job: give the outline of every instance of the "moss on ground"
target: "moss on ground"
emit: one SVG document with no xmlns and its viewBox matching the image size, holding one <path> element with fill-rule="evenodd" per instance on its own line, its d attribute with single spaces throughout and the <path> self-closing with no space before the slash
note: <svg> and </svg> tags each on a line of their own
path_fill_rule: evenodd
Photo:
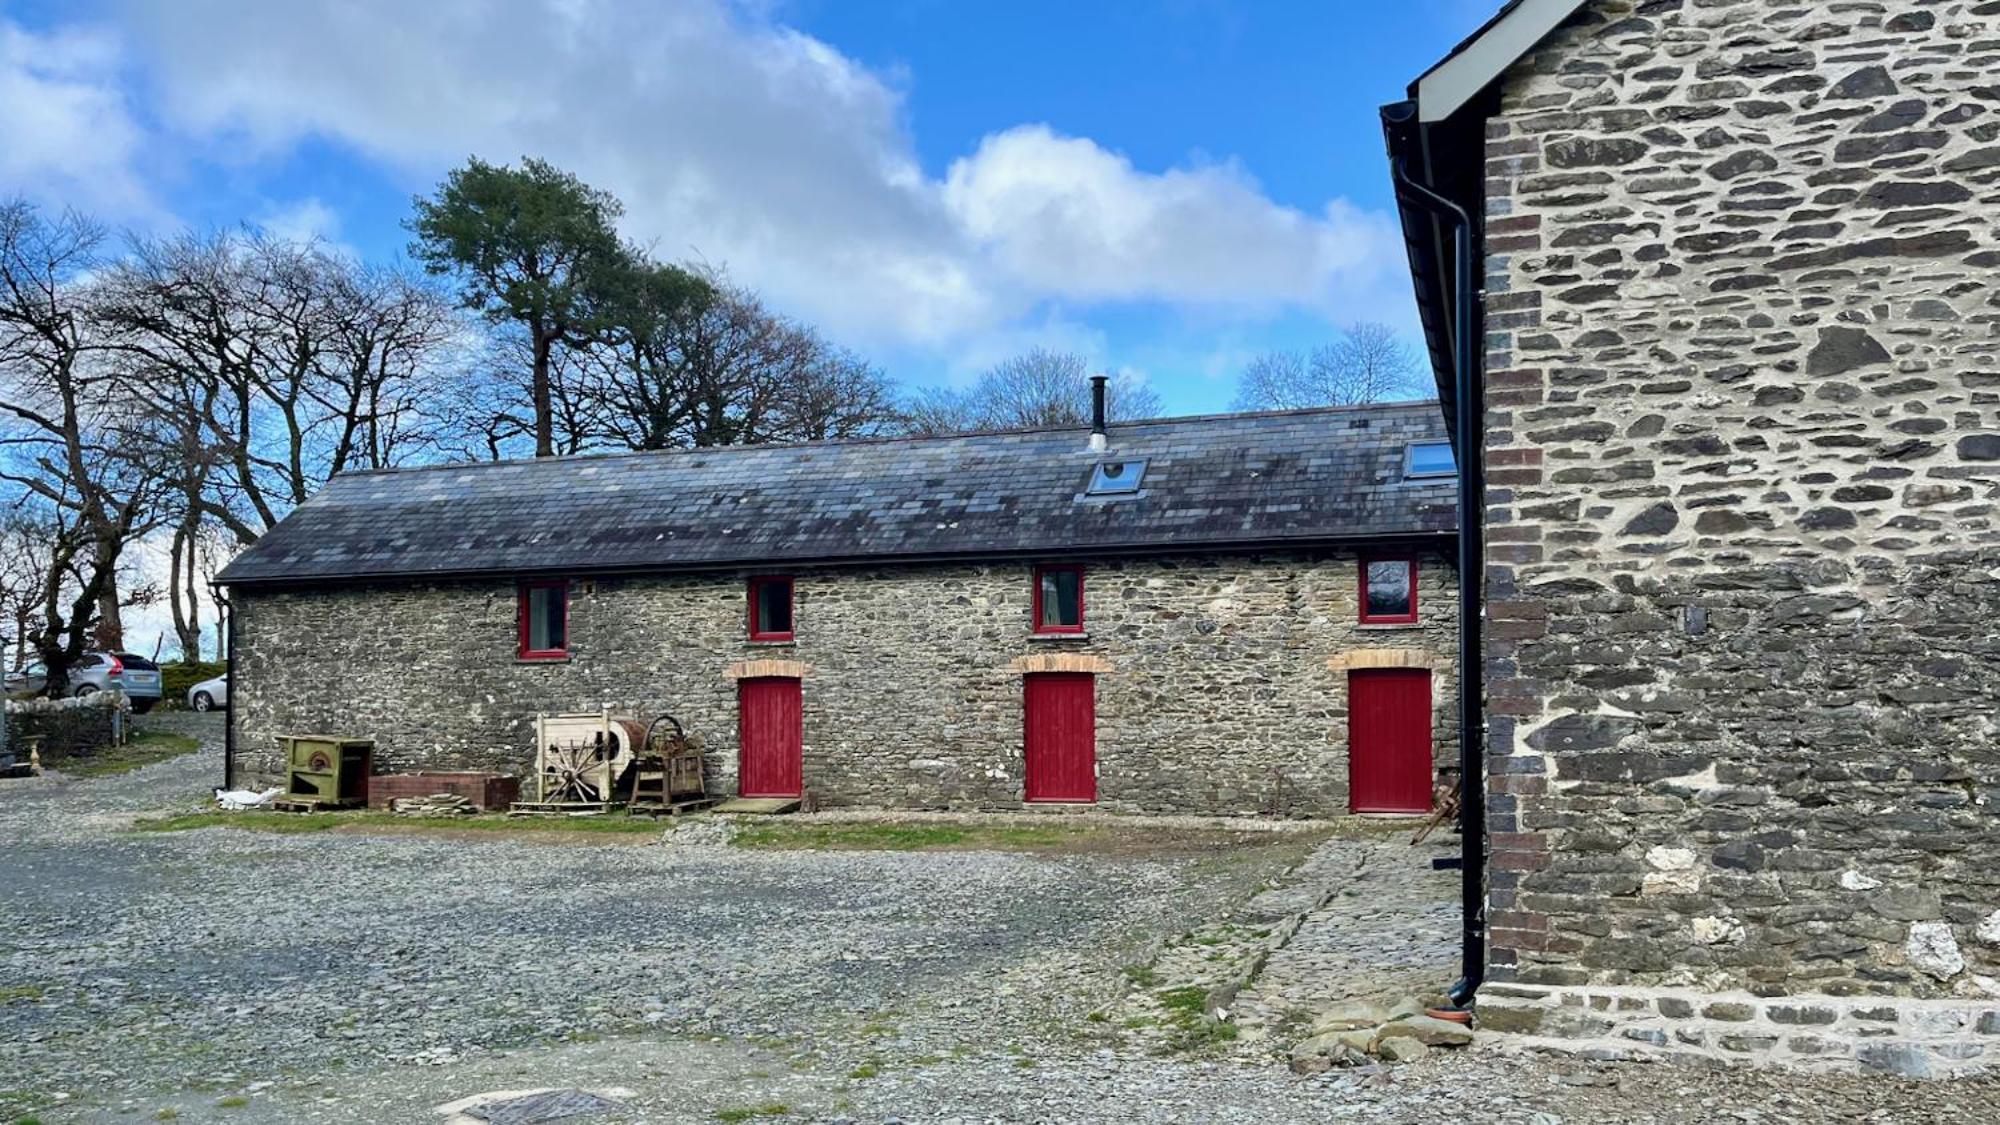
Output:
<svg viewBox="0 0 2000 1125">
<path fill-rule="evenodd" d="M 722 1109 L 716 1112 L 715 1117 L 721 1122 L 745 1122 L 756 1118 L 784 1116 L 790 1112 L 789 1107 L 781 1103 L 768 1103 L 763 1105 Z"/>
<path fill-rule="evenodd" d="M 813 823 L 774 820 L 743 826 L 732 841 L 736 846 L 750 849 L 915 851 L 930 850 L 1037 850 L 1056 849 L 1106 830 L 1097 826 L 1052 824 L 1031 826 L 897 822 L 861 822 Z"/>
<path fill-rule="evenodd" d="M 418 818 L 371 810 L 351 810 L 307 813 L 209 811 L 140 819 L 132 827 L 143 832 L 174 832 L 219 827 L 283 834 L 304 834 L 338 831 L 366 834 L 485 833 L 531 835 L 564 834 L 635 835 L 657 837 L 664 828 L 651 818 L 614 813 L 585 817 L 515 817 L 496 815 L 444 818 Z"/>
<path fill-rule="evenodd" d="M 49 767 L 71 777 L 100 777 L 116 775 L 193 753 L 200 747 L 196 738 L 165 731 L 149 730 L 140 732 L 124 746 L 112 747 L 87 755 L 69 756 L 47 762 Z"/>
</svg>

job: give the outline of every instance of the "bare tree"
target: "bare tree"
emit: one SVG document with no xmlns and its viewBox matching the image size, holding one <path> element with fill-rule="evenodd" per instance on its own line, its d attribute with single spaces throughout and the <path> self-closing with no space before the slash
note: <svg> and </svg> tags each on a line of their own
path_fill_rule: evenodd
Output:
<svg viewBox="0 0 2000 1125">
<path fill-rule="evenodd" d="M 127 256 L 103 269 L 93 318 L 110 361 L 146 413 L 153 458 L 168 469 L 172 490 L 166 593 L 183 653 L 200 653 L 199 587 L 205 575 L 198 547 L 210 523 L 225 527 L 238 543 L 250 543 L 333 474 L 348 468 L 381 468 L 423 451 L 435 437 L 434 413 L 425 409 L 425 386 L 434 357 L 457 332 L 458 322 L 444 298 L 397 272 L 366 269 L 314 246 L 249 234 L 223 232 L 135 242 Z"/>
<path fill-rule="evenodd" d="M 1254 358 L 1246 367 L 1240 381 L 1236 403 L 1237 409 L 1288 409 L 1368 403 L 1427 396 L 1419 357 L 1386 325 L 1366 321 L 1345 328 L 1340 339 L 1306 354 L 1277 350 Z"/>
<path fill-rule="evenodd" d="M 127 545 L 150 529 L 165 476 L 142 454 L 144 421 L 113 371 L 101 363 L 90 332 L 89 277 L 100 265 L 101 229 L 73 213 L 51 221 L 23 202 L 0 205 L 0 419 L 0 479 L 17 491 L 16 504 L 35 512 L 47 532 L 37 613 L 28 638 L 47 668 L 52 692 L 66 688 L 69 669 L 92 642 L 110 648 L 123 643 L 117 574 Z"/>
<path fill-rule="evenodd" d="M 679 282 L 668 276 L 663 297 L 640 315 L 628 318 L 607 344 L 592 353 L 595 398 L 604 408 L 599 420 L 603 443 L 629 449 L 692 447 L 859 436 L 880 431 L 895 419 L 894 394 L 886 377 L 866 363 L 828 343 L 814 331 L 771 312 L 751 292 L 731 285 L 717 272 L 699 274 L 706 290 L 702 299 L 692 302 L 670 291 Z"/>
<path fill-rule="evenodd" d="M 934 387 L 919 392 L 905 405 L 904 424 L 909 433 L 938 434 L 995 429 L 1055 428 L 1087 425 L 1091 414 L 1089 371 L 1085 360 L 1074 354 L 1037 348 L 990 368 L 970 387 L 960 391 Z M 1107 393 L 1107 413 L 1112 420 L 1130 420 L 1157 416 L 1162 411 L 1157 394 L 1131 375 L 1114 376 Z"/>
</svg>

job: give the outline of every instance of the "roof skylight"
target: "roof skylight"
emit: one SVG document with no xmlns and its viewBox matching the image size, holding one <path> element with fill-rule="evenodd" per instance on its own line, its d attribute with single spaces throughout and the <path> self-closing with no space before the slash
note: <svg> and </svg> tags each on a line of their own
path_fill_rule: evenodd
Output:
<svg viewBox="0 0 2000 1125">
<path fill-rule="evenodd" d="M 1404 467 L 1404 477 L 1410 479 L 1444 477 L 1454 475 L 1457 470 L 1452 448 L 1448 441 L 1413 442 L 1407 446 Z"/>
<path fill-rule="evenodd" d="M 1146 460 L 1109 460 L 1098 463 L 1094 466 L 1086 494 L 1093 496 L 1112 496 L 1133 494 L 1139 490 L 1146 466 Z"/>
</svg>

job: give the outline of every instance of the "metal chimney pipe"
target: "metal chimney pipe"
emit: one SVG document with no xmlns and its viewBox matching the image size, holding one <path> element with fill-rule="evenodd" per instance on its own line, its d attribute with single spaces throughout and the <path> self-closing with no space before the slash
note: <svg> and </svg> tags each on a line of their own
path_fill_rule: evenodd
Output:
<svg viewBox="0 0 2000 1125">
<path fill-rule="evenodd" d="M 1089 447 L 1092 451 L 1104 451 L 1108 446 L 1107 425 L 1106 392 L 1108 377 L 1102 374 L 1090 376 L 1092 391 L 1092 420 Z"/>
</svg>

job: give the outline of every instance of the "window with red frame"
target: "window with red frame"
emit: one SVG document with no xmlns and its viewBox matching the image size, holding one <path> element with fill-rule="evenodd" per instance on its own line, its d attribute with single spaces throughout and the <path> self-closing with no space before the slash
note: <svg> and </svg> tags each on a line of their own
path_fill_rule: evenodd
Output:
<svg viewBox="0 0 2000 1125">
<path fill-rule="evenodd" d="M 1084 631 L 1083 618 L 1084 604 L 1082 567 L 1073 565 L 1053 566 L 1036 567 L 1033 594 L 1033 629 L 1037 634 L 1079 634 Z"/>
<path fill-rule="evenodd" d="M 1362 560 L 1360 582 L 1361 605 L 1360 620 L 1362 624 L 1409 624 L 1417 622 L 1417 568 L 1413 558 L 1373 558 Z"/>
<path fill-rule="evenodd" d="M 789 641 L 794 639 L 793 606 L 793 583 L 791 577 L 777 576 L 766 576 L 750 578 L 748 590 L 750 640 L 755 641 Z"/>
<path fill-rule="evenodd" d="M 568 583 L 563 580 L 524 582 L 519 591 L 518 624 L 518 656 L 530 660 L 562 659 L 568 657 L 567 615 Z"/>
</svg>

